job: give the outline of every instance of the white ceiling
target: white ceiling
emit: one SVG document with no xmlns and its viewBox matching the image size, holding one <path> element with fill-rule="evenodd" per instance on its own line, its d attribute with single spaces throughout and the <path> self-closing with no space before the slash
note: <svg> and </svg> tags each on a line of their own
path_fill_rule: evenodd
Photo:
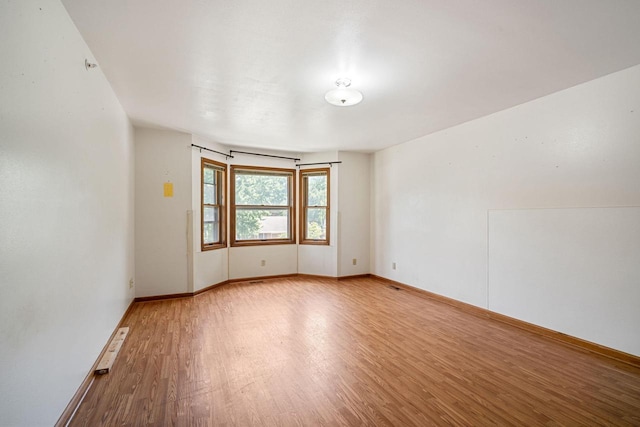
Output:
<svg viewBox="0 0 640 427">
<path fill-rule="evenodd" d="M 513 106 L 640 63 L 640 1 L 632 0 L 286 0 L 62 0 L 133 122 L 190 132 L 229 145 L 300 152 L 335 150 L 374 151 Z M 364 95 L 364 102 L 354 107 L 335 107 L 325 102 L 324 95 L 339 77 L 348 77 Z"/>
</svg>

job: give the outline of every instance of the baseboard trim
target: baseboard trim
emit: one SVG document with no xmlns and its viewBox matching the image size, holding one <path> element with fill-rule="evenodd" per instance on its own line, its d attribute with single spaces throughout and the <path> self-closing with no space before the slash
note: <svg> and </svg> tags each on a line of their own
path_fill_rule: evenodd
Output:
<svg viewBox="0 0 640 427">
<path fill-rule="evenodd" d="M 296 275 L 297 277 L 308 278 L 314 278 L 326 280 L 333 280 L 338 281 L 355 279 L 364 278 L 368 278 L 371 276 L 369 273 L 365 274 L 354 275 L 344 276 L 329 276 L 321 275 L 305 274 L 301 273 Z"/>
<path fill-rule="evenodd" d="M 229 280 L 214 284 L 199 290 L 193 292 L 159 295 L 140 297 L 136 297 L 133 302 L 146 302 L 164 300 L 171 299 L 190 298 L 211 290 L 220 286 L 228 284 L 233 282 Z"/>
<path fill-rule="evenodd" d="M 231 282 L 227 280 L 216 284 L 211 285 L 207 287 L 194 292 L 192 296 L 196 296 L 203 293 L 211 290 L 218 287 L 231 283 Z"/>
<path fill-rule="evenodd" d="M 118 324 L 115 328 L 87 375 L 66 407 L 54 427 L 66 427 L 72 419 L 86 394 L 93 383 L 95 376 L 95 371 L 102 358 L 106 352 L 110 343 L 113 339 L 120 328 L 122 327 L 125 320 L 132 309 L 135 302 L 134 298 L 130 303 Z"/>
<path fill-rule="evenodd" d="M 161 295 L 150 296 L 140 297 L 136 297 L 133 302 L 145 302 L 161 300 L 170 299 L 174 299 L 192 297 L 194 296 L 194 293 L 186 293 L 181 293 Z"/>
<path fill-rule="evenodd" d="M 259 281 L 279 279 L 296 277 L 299 274 L 294 273 L 290 274 L 274 275 L 266 276 L 262 276 L 250 277 L 230 279 L 229 278 L 228 283 L 242 283 L 254 281 Z"/>
<path fill-rule="evenodd" d="M 386 284 L 391 284 L 409 291 L 420 297 L 444 303 L 476 316 L 501 322 L 565 344 L 569 345 L 640 368 L 640 357 L 618 350 L 546 328 L 527 322 L 463 302 L 396 281 L 372 274 L 371 278 Z"/>
<path fill-rule="evenodd" d="M 362 274 L 345 276 L 341 276 L 337 277 L 337 280 L 341 281 L 344 280 L 359 279 L 364 278 L 370 278 L 371 276 L 371 274 L 367 274 Z"/>
<path fill-rule="evenodd" d="M 312 279 L 331 280 L 337 280 L 337 277 L 331 276 L 322 275 L 306 274 L 301 273 L 296 275 L 298 276 L 296 277 Z"/>
</svg>

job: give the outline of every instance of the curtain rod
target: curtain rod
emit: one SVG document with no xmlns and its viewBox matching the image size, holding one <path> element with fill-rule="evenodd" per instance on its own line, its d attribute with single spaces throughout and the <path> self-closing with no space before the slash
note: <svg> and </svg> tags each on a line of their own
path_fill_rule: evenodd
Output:
<svg viewBox="0 0 640 427">
<path fill-rule="evenodd" d="M 330 162 L 323 162 L 311 163 L 297 164 L 296 166 L 298 167 L 303 166 L 318 165 L 322 165 L 326 164 L 330 165 L 330 167 L 334 164 L 340 164 L 343 162 L 341 161 L 334 161 Z"/>
<path fill-rule="evenodd" d="M 195 144 L 191 144 L 192 147 L 195 147 L 200 149 L 200 151 L 204 150 L 216 153 L 224 156 L 227 158 L 234 158 L 234 156 L 230 154 L 228 154 L 214 150 L 204 147 Z"/>
<path fill-rule="evenodd" d="M 292 160 L 296 162 L 301 160 L 298 158 L 279 156 L 264 154 L 248 152 L 234 150 L 230 150 L 229 154 L 218 151 L 204 147 L 195 144 L 191 144 L 191 146 L 200 149 L 200 151 L 204 150 L 216 153 L 224 156 L 227 158 L 234 158 L 233 153 L 236 153 L 250 155 L 266 157 L 283 159 Z M 330 162 L 323 162 L 309 163 L 299 164 L 295 165 L 298 167 L 302 166 L 321 165 L 327 164 L 331 166 L 334 164 L 339 164 L 343 161 L 332 161 Z"/>
<path fill-rule="evenodd" d="M 237 153 L 258 156 L 266 157 L 283 159 L 292 160 L 297 162 L 301 160 L 298 158 L 287 157 L 279 156 L 264 154 L 248 152 L 232 150 L 230 150 L 230 154 Z"/>
</svg>

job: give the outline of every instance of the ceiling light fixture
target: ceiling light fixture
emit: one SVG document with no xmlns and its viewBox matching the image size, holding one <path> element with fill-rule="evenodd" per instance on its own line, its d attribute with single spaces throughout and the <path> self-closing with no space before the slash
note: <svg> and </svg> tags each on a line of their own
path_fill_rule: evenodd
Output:
<svg viewBox="0 0 640 427">
<path fill-rule="evenodd" d="M 329 103 L 336 106 L 352 106 L 361 102 L 363 98 L 362 93 L 357 90 L 350 88 L 351 80 L 347 78 L 339 78 L 335 83 L 338 88 L 327 92 L 325 95 L 325 100 Z"/>
</svg>

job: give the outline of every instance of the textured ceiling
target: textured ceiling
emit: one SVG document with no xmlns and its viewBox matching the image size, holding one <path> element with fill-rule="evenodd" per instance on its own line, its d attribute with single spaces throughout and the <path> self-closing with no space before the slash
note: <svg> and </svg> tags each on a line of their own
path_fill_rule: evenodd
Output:
<svg viewBox="0 0 640 427">
<path fill-rule="evenodd" d="M 419 137 L 640 63 L 640 1 L 634 0 L 402 0 L 329 0 L 317 1 L 295 0 L 62 0 L 68 11 L 133 122 L 190 132 L 229 145 L 300 152 L 334 150 L 374 151 Z M 364 95 L 363 103 L 352 107 L 335 107 L 325 102 L 324 95 L 339 77 L 348 77 Z"/>
</svg>

